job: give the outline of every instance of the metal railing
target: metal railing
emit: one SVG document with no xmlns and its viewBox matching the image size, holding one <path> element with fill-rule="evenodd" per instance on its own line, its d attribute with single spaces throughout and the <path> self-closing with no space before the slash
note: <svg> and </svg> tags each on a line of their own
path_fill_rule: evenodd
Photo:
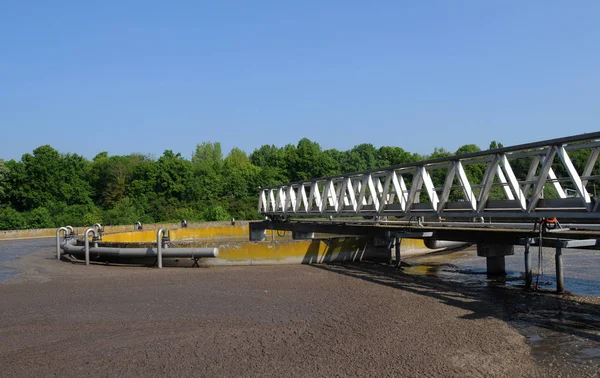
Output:
<svg viewBox="0 0 600 378">
<path fill-rule="evenodd" d="M 389 167 L 301 181 L 260 189 L 258 213 L 269 216 L 410 216 L 460 217 L 535 218 L 546 216 L 563 216 L 574 219 L 600 219 L 599 202 L 588 191 L 588 186 L 593 188 L 600 175 L 592 175 L 600 153 L 600 132 L 585 134 L 454 156 Z M 570 156 L 576 153 L 587 158 L 587 162 L 577 170 Z M 472 182 L 475 169 L 484 170 L 482 182 Z M 545 192 L 552 191 L 555 198 L 545 198 Z M 515 166 L 520 167 L 515 174 Z"/>
</svg>

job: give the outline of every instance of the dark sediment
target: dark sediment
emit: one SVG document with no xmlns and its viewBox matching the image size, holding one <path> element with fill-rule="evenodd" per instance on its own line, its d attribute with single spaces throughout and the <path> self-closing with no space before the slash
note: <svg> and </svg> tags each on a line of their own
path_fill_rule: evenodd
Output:
<svg viewBox="0 0 600 378">
<path fill-rule="evenodd" d="M 498 377 L 515 376 L 589 376 L 595 373 L 594 366 L 548 366 L 535 361 L 525 337 L 505 321 L 526 308 L 534 297 L 508 290 L 501 301 L 493 291 L 470 288 L 431 277 L 407 276 L 376 264 L 210 268 L 206 269 L 128 267 L 97 264 L 87 267 L 83 264 L 52 260 L 52 250 L 48 249 L 25 257 L 10 264 L 24 273 L 0 285 L 0 376 L 112 376 L 116 375 L 137 376 L 414 376 Z M 572 306 L 597 306 L 591 302 Z M 542 297 L 541 301 L 565 301 Z"/>
</svg>

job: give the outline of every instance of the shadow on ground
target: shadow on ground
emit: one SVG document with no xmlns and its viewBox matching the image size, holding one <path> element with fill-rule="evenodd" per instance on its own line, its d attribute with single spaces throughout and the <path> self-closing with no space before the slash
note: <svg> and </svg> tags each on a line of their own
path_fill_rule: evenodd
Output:
<svg viewBox="0 0 600 378">
<path fill-rule="evenodd" d="M 355 263 L 310 265 L 316 269 L 320 269 L 397 289 L 435 298 L 442 303 L 469 311 L 463 318 L 472 319 L 492 317 L 513 323 L 520 323 L 540 327 L 600 344 L 600 305 L 596 302 L 587 302 L 581 298 L 565 295 L 558 295 L 546 293 L 527 292 L 522 289 L 499 286 L 477 287 L 467 286 L 430 276 L 407 275 L 387 265 L 368 262 Z"/>
</svg>

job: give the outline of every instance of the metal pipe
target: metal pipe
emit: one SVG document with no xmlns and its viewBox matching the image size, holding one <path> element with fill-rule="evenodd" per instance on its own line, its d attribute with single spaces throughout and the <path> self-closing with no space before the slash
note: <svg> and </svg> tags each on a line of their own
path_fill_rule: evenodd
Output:
<svg viewBox="0 0 600 378">
<path fill-rule="evenodd" d="M 69 236 L 73 236 L 75 235 L 74 230 L 75 229 L 71 226 L 69 225 L 65 227 L 69 230 Z"/>
<path fill-rule="evenodd" d="M 388 265 L 392 265 L 392 249 L 394 246 L 394 242 L 395 240 L 396 239 L 391 237 L 391 232 L 387 231 L 386 234 L 386 246 L 388 261 Z"/>
<path fill-rule="evenodd" d="M 396 240 L 395 247 L 396 267 L 399 271 L 401 268 L 401 244 L 402 238 L 397 238 Z"/>
<path fill-rule="evenodd" d="M 562 247 L 557 245 L 556 250 L 555 256 L 556 272 L 556 283 L 557 293 L 563 293 L 564 289 L 564 280 L 562 260 Z"/>
<path fill-rule="evenodd" d="M 468 244 L 467 242 L 449 241 L 444 240 L 440 240 L 433 238 L 427 238 L 423 239 L 425 246 L 430 249 L 440 249 L 444 248 L 448 249 L 452 248 L 456 248 L 464 246 Z"/>
<path fill-rule="evenodd" d="M 525 286 L 526 290 L 531 288 L 532 280 L 532 259 L 530 251 L 530 243 L 528 240 L 525 245 L 525 250 L 524 254 L 525 262 Z"/>
<path fill-rule="evenodd" d="M 65 239 L 66 239 L 69 231 L 66 227 L 61 227 L 56 230 L 56 254 L 57 260 L 60 260 L 60 251 L 61 247 L 60 242 L 60 232 L 63 231 Z"/>
<path fill-rule="evenodd" d="M 94 237 L 98 238 L 98 234 L 95 228 L 90 228 L 85 231 L 84 238 L 85 259 L 85 264 L 89 266 L 90 261 L 89 254 L 89 233 L 92 232 L 94 233 Z"/>
<path fill-rule="evenodd" d="M 162 268 L 162 237 L 164 234 L 165 230 L 164 228 L 160 228 L 157 232 L 157 255 L 158 269 Z"/>
<path fill-rule="evenodd" d="M 130 248 L 108 247 L 97 247 L 90 248 L 90 252 L 102 257 L 129 258 L 150 258 L 157 257 L 158 253 L 158 248 Z M 163 257 L 174 258 L 218 257 L 219 253 L 217 248 L 168 248 L 160 250 Z M 78 241 L 73 239 L 61 245 L 61 248 L 67 253 L 77 257 L 84 257 L 85 253 L 85 248 L 74 244 Z"/>
<path fill-rule="evenodd" d="M 95 228 L 97 233 L 102 233 L 103 231 L 102 225 L 99 223 L 97 223 L 92 226 L 94 228 Z"/>
<path fill-rule="evenodd" d="M 138 221 L 134 225 L 134 231 L 138 231 L 143 229 L 142 223 Z"/>
</svg>

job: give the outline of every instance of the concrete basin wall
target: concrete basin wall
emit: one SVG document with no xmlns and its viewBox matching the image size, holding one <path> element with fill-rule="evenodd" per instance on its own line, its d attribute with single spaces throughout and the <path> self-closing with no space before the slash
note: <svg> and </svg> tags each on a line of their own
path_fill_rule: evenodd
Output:
<svg viewBox="0 0 600 378">
<path fill-rule="evenodd" d="M 267 240 L 258 242 L 249 241 L 249 222 L 236 222 L 235 226 L 228 222 L 212 222 L 193 225 L 183 228 L 176 224 L 166 225 L 154 225 L 142 231 L 133 231 L 133 225 L 120 232 L 118 227 L 106 227 L 102 239 L 99 243 L 99 247 L 128 248 L 156 248 L 156 228 L 163 226 L 169 230 L 170 241 L 168 245 L 168 249 L 185 248 L 218 248 L 218 257 L 202 258 L 199 264 L 205 266 L 243 265 L 296 264 L 304 264 L 351 261 L 358 261 L 362 259 L 388 261 L 390 257 L 385 247 L 375 247 L 369 237 L 348 236 L 342 237 L 316 233 L 316 238 L 304 240 L 292 240 L 290 232 L 267 232 Z M 401 239 L 401 253 L 403 257 L 432 252 L 421 239 Z M 187 265 L 188 258 L 172 259 L 174 264 L 177 259 L 177 265 Z M 125 259 L 117 258 L 116 262 L 136 262 Z M 83 246 L 83 241 L 79 232 L 80 237 L 77 244 Z"/>
<path fill-rule="evenodd" d="M 249 228 L 248 223 L 233 225 L 224 223 L 220 224 L 207 224 L 203 227 L 197 228 L 179 228 L 169 230 L 171 249 L 179 246 L 209 248 L 219 248 L 219 257 L 202 259 L 201 265 L 206 266 L 239 265 L 300 264 L 331 262 L 356 261 L 363 259 L 379 259 L 387 261 L 388 257 L 386 249 L 381 247 L 375 247 L 370 244 L 370 239 L 363 237 L 335 237 L 317 234 L 317 238 L 310 240 L 291 240 L 291 233 L 282 234 L 268 233 L 266 241 L 258 242 L 248 241 Z M 132 231 L 104 235 L 101 243 L 123 248 L 127 245 L 153 247 L 156 243 L 156 233 L 153 229 L 149 231 Z M 402 255 L 407 256 L 432 252 L 420 239 L 403 239 L 401 245 Z"/>
</svg>

